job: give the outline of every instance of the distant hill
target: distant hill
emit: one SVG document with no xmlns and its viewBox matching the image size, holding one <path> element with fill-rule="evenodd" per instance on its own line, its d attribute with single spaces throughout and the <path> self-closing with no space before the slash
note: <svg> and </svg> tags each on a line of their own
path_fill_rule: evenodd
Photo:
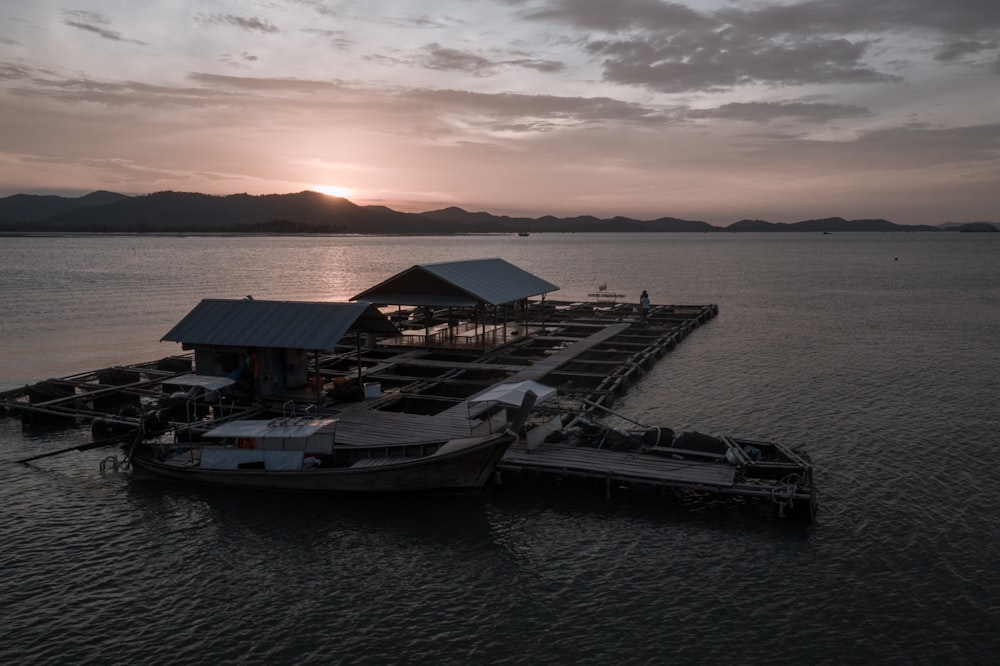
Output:
<svg viewBox="0 0 1000 666">
<path fill-rule="evenodd" d="M 945 223 L 939 227 L 900 225 L 881 219 L 846 220 L 838 217 L 783 223 L 744 219 L 723 228 L 705 222 L 664 217 L 648 221 L 619 216 L 608 218 L 581 216 L 562 218 L 549 215 L 537 218 L 501 216 L 483 212 L 470 212 L 454 207 L 420 213 L 403 213 L 384 206 L 359 206 L 346 199 L 309 191 L 290 194 L 253 195 L 241 194 L 219 196 L 196 193 L 168 191 L 133 197 L 99 190 L 79 198 L 21 194 L 0 198 L 0 232 L 145 232 L 188 233 L 199 232 L 401 234 L 624 232 L 751 232 L 796 231 L 806 232 L 983 230 L 985 225 L 1000 228 L 997 223 Z"/>
<path fill-rule="evenodd" d="M 77 208 L 111 204 L 129 198 L 125 195 L 104 191 L 96 191 L 84 196 L 74 198 L 51 195 L 41 195 L 19 194 L 0 198 L 0 218 L 9 222 L 27 222 L 44 220 L 67 213 Z"/>
<path fill-rule="evenodd" d="M 815 232 L 890 231 L 939 231 L 938 227 L 926 225 L 899 225 L 883 219 L 868 219 L 848 220 L 838 217 L 807 220 L 794 223 L 773 223 L 761 220 L 742 220 L 726 227 L 726 231 L 800 231 Z"/>
<path fill-rule="evenodd" d="M 1000 231 L 1000 223 L 992 222 L 979 222 L 961 223 L 950 222 L 939 225 L 940 229 L 951 231 L 982 232 L 991 232 Z"/>
<path fill-rule="evenodd" d="M 656 220 L 646 221 L 623 217 L 604 219 L 591 216 L 581 216 L 569 218 L 559 218 L 552 216 L 544 216 L 540 218 L 513 218 L 505 216 L 497 216 L 483 212 L 468 212 L 456 206 L 445 209 L 421 213 L 421 216 L 431 220 L 452 222 L 462 224 L 468 231 L 493 232 L 604 232 L 719 231 L 719 228 L 700 221 L 690 221 L 673 218 L 661 218 Z"/>
<path fill-rule="evenodd" d="M 45 219 L 2 225 L 7 231 L 104 232 L 227 232 L 296 233 L 442 233 L 450 232 L 449 225 L 426 220 L 414 214 L 403 213 L 382 207 L 363 208 L 345 199 L 307 191 L 294 194 L 257 196 L 245 194 L 222 196 L 167 191 L 136 197 L 123 197 L 102 205 L 76 206 Z M 0 217 L 4 217 L 3 200 L 0 200 Z"/>
</svg>

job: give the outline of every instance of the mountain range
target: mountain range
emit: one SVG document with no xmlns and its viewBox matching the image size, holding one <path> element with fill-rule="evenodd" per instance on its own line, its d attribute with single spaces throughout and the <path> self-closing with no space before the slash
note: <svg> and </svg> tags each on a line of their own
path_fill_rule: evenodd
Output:
<svg viewBox="0 0 1000 666">
<path fill-rule="evenodd" d="M 948 222 L 940 225 L 899 225 L 883 219 L 848 220 L 837 217 L 782 223 L 744 219 L 722 228 L 704 222 L 667 217 L 643 221 L 626 217 L 600 218 L 590 216 L 522 218 L 467 211 L 454 207 L 420 213 L 399 212 L 383 206 L 359 206 L 346 199 L 309 191 L 290 194 L 251 195 L 237 194 L 223 196 L 167 191 L 138 196 L 130 196 L 104 191 L 96 191 L 81 197 L 21 194 L 0 198 L 0 232 L 85 232 L 214 233 L 223 232 L 268 233 L 426 234 L 506 233 L 543 232 L 722 232 L 802 231 L 815 232 L 857 231 L 1000 231 L 1000 222 L 981 222 L 966 224 Z"/>
</svg>

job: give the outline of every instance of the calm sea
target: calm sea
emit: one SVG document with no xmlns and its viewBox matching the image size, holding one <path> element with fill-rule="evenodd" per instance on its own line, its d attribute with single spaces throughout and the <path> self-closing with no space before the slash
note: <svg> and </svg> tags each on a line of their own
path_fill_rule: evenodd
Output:
<svg viewBox="0 0 1000 666">
<path fill-rule="evenodd" d="M 634 300 L 646 288 L 655 304 L 719 304 L 721 314 L 666 356 L 614 409 L 644 423 L 778 440 L 807 449 L 820 471 L 821 513 L 810 527 L 787 525 L 766 512 L 715 502 L 638 503 L 623 499 L 500 492 L 486 498 L 359 501 L 211 492 L 133 480 L 127 473 L 98 471 L 106 451 L 75 452 L 25 466 L 10 460 L 90 440 L 88 431 L 28 431 L 14 418 L 0 419 L 0 664 L 692 663 L 697 664 L 996 663 L 1000 649 L 1000 523 L 995 516 L 1000 489 L 1000 234 L 548 234 L 443 238 L 55 237 L 0 237 L 0 388 L 179 352 L 159 338 L 203 297 L 343 300 L 416 263 L 499 256 L 562 287 L 551 298 L 581 300 L 602 283 Z"/>
</svg>

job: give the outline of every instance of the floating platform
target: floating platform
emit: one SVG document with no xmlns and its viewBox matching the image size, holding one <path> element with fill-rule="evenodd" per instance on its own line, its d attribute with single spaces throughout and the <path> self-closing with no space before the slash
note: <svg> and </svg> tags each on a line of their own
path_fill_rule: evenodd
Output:
<svg viewBox="0 0 1000 666">
<path fill-rule="evenodd" d="M 248 402 L 230 394 L 225 381 L 218 385 L 195 382 L 193 355 L 184 354 L 146 363 L 105 369 L 42 382 L 0 394 L 0 405 L 6 414 L 20 417 L 26 426 L 91 427 L 95 446 L 130 433 L 151 438 L 172 431 L 193 439 L 226 421 L 269 416 L 308 416 L 337 418 L 337 445 L 391 445 L 418 440 L 468 436 L 496 430 L 507 421 L 507 408 L 478 401 L 476 397 L 501 383 L 532 381 L 557 389 L 557 399 L 544 403 L 520 441 L 509 449 L 497 468 L 499 483 L 520 478 L 600 480 L 610 489 L 628 487 L 691 491 L 772 501 L 782 512 L 794 503 L 814 513 L 811 463 L 797 455 L 779 478 L 760 478 L 746 475 L 753 462 L 657 451 L 644 446 L 625 452 L 577 444 L 561 435 L 585 424 L 592 428 L 610 414 L 615 402 L 661 358 L 692 332 L 718 315 L 716 305 L 653 305 L 646 320 L 640 320 L 636 303 L 530 301 L 520 321 L 463 329 L 441 326 L 433 311 L 396 309 L 390 317 L 409 326 L 404 335 L 378 340 L 351 340 L 318 358 L 309 385 L 287 389 L 265 401 Z"/>
</svg>

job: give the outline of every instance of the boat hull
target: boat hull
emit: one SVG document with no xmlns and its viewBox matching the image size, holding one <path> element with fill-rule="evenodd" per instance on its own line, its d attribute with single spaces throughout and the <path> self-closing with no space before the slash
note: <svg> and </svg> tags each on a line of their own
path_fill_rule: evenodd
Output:
<svg viewBox="0 0 1000 666">
<path fill-rule="evenodd" d="M 436 453 L 420 458 L 365 459 L 349 467 L 290 470 L 242 469 L 202 469 L 195 464 L 183 465 L 176 460 L 157 458 L 150 449 L 139 449 L 132 457 L 131 461 L 134 472 L 140 475 L 173 481 L 221 487 L 285 491 L 353 494 L 417 492 L 426 491 L 475 492 L 481 490 L 490 479 L 497 464 L 515 438 L 506 434 L 483 438 L 472 438 L 448 442 Z"/>
</svg>

